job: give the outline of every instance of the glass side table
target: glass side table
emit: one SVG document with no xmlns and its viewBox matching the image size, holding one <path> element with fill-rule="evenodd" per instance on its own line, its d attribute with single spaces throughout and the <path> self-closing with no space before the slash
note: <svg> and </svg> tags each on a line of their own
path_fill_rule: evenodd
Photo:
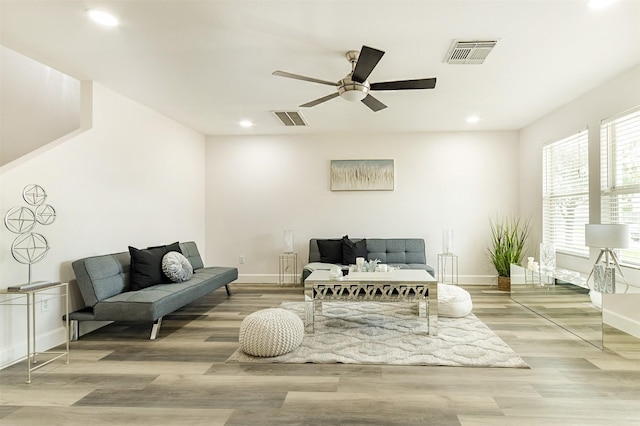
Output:
<svg viewBox="0 0 640 426">
<path fill-rule="evenodd" d="M 65 357 L 65 364 L 69 364 L 69 348 L 70 344 L 69 321 L 69 302 L 68 283 L 52 282 L 34 282 L 23 286 L 11 287 L 5 290 L 0 291 L 5 297 L 0 301 L 0 305 L 25 305 L 27 331 L 27 353 L 26 357 L 27 363 L 27 384 L 31 384 L 31 373 L 36 370 L 60 358 Z M 64 299 L 63 312 L 65 319 L 65 331 L 66 338 L 64 351 L 54 351 L 38 352 L 36 348 L 36 313 L 38 304 L 48 304 L 51 299 L 60 299 Z M 50 358 L 48 360 L 41 362 L 37 360 L 39 355 Z M 21 300 L 24 296 L 25 300 Z M 43 306 L 40 310 L 44 310 Z"/>
<path fill-rule="evenodd" d="M 442 253 L 438 255 L 438 282 L 446 284 L 458 285 L 458 256 L 452 253 Z"/>
<path fill-rule="evenodd" d="M 298 268 L 297 261 L 297 252 L 284 252 L 279 254 L 279 285 L 283 286 L 286 285 L 291 285 L 296 286 L 298 281 L 298 276 L 297 272 Z"/>
</svg>

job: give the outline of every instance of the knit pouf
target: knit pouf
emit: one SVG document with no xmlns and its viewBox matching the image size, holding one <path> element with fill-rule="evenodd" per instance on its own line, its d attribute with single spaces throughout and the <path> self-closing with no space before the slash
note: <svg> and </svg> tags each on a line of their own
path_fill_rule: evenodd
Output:
<svg viewBox="0 0 640 426">
<path fill-rule="evenodd" d="M 239 336 L 240 349 L 247 354 L 259 357 L 270 357 L 285 354 L 290 352 L 299 346 L 303 339 L 304 335 L 304 324 L 300 317 L 290 311 L 279 308 L 271 308 L 255 312 L 245 317 L 241 324 Z"/>
<path fill-rule="evenodd" d="M 471 313 L 473 305 L 469 292 L 462 288 L 455 285 L 438 283 L 438 316 L 447 317 L 455 317 L 453 318 L 463 317 Z"/>
</svg>

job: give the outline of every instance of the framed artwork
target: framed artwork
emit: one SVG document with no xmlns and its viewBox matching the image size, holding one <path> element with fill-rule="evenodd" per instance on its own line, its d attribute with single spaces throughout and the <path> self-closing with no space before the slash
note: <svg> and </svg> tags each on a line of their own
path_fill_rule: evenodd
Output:
<svg viewBox="0 0 640 426">
<path fill-rule="evenodd" d="M 394 191 L 394 160 L 331 160 L 330 179 L 331 191 Z"/>
</svg>

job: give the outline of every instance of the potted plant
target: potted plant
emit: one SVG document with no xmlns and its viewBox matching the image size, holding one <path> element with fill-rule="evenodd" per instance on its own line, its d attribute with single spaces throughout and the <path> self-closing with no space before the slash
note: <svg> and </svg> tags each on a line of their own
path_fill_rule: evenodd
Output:
<svg viewBox="0 0 640 426">
<path fill-rule="evenodd" d="M 498 274 L 498 290 L 510 291 L 510 267 L 511 263 L 520 264 L 524 256 L 524 246 L 530 231 L 530 220 L 524 220 L 511 216 L 507 216 L 490 222 L 491 228 L 491 244 L 488 250 L 490 259 Z"/>
</svg>

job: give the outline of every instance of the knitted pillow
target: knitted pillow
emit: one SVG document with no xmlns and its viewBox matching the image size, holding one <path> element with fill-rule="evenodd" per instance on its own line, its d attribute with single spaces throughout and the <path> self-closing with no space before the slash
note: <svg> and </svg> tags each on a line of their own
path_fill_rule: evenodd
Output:
<svg viewBox="0 0 640 426">
<path fill-rule="evenodd" d="M 162 271 L 172 282 L 182 282 L 190 280 L 193 275 L 193 267 L 185 256 L 178 252 L 174 251 L 170 251 L 163 256 L 162 263 Z"/>
</svg>

